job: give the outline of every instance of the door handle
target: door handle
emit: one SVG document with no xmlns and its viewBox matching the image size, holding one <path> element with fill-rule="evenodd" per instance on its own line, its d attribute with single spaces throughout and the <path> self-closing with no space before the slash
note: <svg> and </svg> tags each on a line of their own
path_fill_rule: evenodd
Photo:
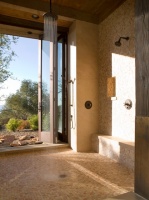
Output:
<svg viewBox="0 0 149 200">
<path fill-rule="evenodd" d="M 38 104 L 38 109 L 39 113 L 41 110 L 41 106 L 42 108 L 41 103 L 40 101 Z"/>
</svg>

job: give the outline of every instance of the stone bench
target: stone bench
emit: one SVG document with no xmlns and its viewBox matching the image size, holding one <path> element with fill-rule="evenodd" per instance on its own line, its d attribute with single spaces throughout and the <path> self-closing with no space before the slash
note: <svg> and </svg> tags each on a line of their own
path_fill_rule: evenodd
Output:
<svg viewBox="0 0 149 200">
<path fill-rule="evenodd" d="M 120 138 L 115 137 L 111 136 L 103 135 L 93 135 L 92 140 L 92 147 L 93 151 L 98 153 L 101 155 L 105 156 L 118 162 L 122 164 L 132 170 L 134 170 L 134 153 L 135 149 L 134 146 L 134 142 L 127 141 Z"/>
</svg>

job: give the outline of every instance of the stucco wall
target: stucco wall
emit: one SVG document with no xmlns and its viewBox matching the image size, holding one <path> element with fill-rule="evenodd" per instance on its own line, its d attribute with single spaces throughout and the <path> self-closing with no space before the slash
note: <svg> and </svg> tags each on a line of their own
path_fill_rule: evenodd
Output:
<svg viewBox="0 0 149 200">
<path fill-rule="evenodd" d="M 124 139 L 134 141 L 135 129 L 135 64 L 134 27 L 134 0 L 128 0 L 105 20 L 99 25 L 99 50 L 98 54 L 99 64 L 99 133 L 103 134 L 116 136 Z M 116 94 L 117 100 L 113 101 L 107 97 L 107 78 L 112 77 L 116 77 Z M 131 99 L 133 104 L 132 109 L 128 110 L 124 107 L 124 103 L 126 99 Z M 126 36 L 130 37 L 129 41 L 121 40 L 122 45 L 118 48 L 114 43 L 121 37 L 126 37 Z"/>
<path fill-rule="evenodd" d="M 72 101 L 72 106 L 70 106 L 70 111 L 69 115 L 72 116 L 72 120 L 70 120 L 69 128 L 70 130 L 70 144 L 73 149 L 80 152 L 86 152 L 91 150 L 91 137 L 93 133 L 98 133 L 98 98 L 99 100 L 98 91 L 98 81 L 99 83 L 98 68 L 98 25 L 80 21 L 75 21 L 70 28 L 68 39 L 69 47 L 69 67 L 70 65 L 69 77 L 71 80 L 75 80 L 73 84 L 69 84 L 69 99 L 70 105 Z M 86 109 L 85 107 L 85 101 L 92 101 L 92 109 Z"/>
</svg>

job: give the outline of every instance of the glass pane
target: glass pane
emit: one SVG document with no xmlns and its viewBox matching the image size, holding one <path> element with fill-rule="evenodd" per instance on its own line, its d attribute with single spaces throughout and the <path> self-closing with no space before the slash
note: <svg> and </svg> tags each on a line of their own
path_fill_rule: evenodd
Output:
<svg viewBox="0 0 149 200">
<path fill-rule="evenodd" d="M 61 133 L 62 133 L 62 43 L 58 43 L 58 132 Z"/>
<path fill-rule="evenodd" d="M 49 58 L 50 52 L 50 45 L 49 41 L 44 41 L 43 39 L 42 44 L 42 86 L 41 90 L 42 94 L 42 106 L 41 123 L 41 131 L 46 131 L 50 132 L 50 77 L 50 56 Z"/>
</svg>

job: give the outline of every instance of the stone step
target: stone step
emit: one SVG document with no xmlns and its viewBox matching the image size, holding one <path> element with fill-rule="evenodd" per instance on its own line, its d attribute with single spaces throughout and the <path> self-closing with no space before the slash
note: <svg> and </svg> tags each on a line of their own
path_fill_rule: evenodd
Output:
<svg viewBox="0 0 149 200">
<path fill-rule="evenodd" d="M 93 150 L 101 155 L 105 156 L 118 162 L 122 164 L 128 168 L 132 170 L 134 170 L 134 150 L 135 150 L 134 146 L 134 142 L 128 141 L 123 140 L 123 139 L 111 136 L 103 135 L 93 135 L 92 140 L 92 146 Z"/>
<path fill-rule="evenodd" d="M 129 192 L 115 197 L 104 199 L 107 200 L 148 200 L 132 192 Z"/>
</svg>

